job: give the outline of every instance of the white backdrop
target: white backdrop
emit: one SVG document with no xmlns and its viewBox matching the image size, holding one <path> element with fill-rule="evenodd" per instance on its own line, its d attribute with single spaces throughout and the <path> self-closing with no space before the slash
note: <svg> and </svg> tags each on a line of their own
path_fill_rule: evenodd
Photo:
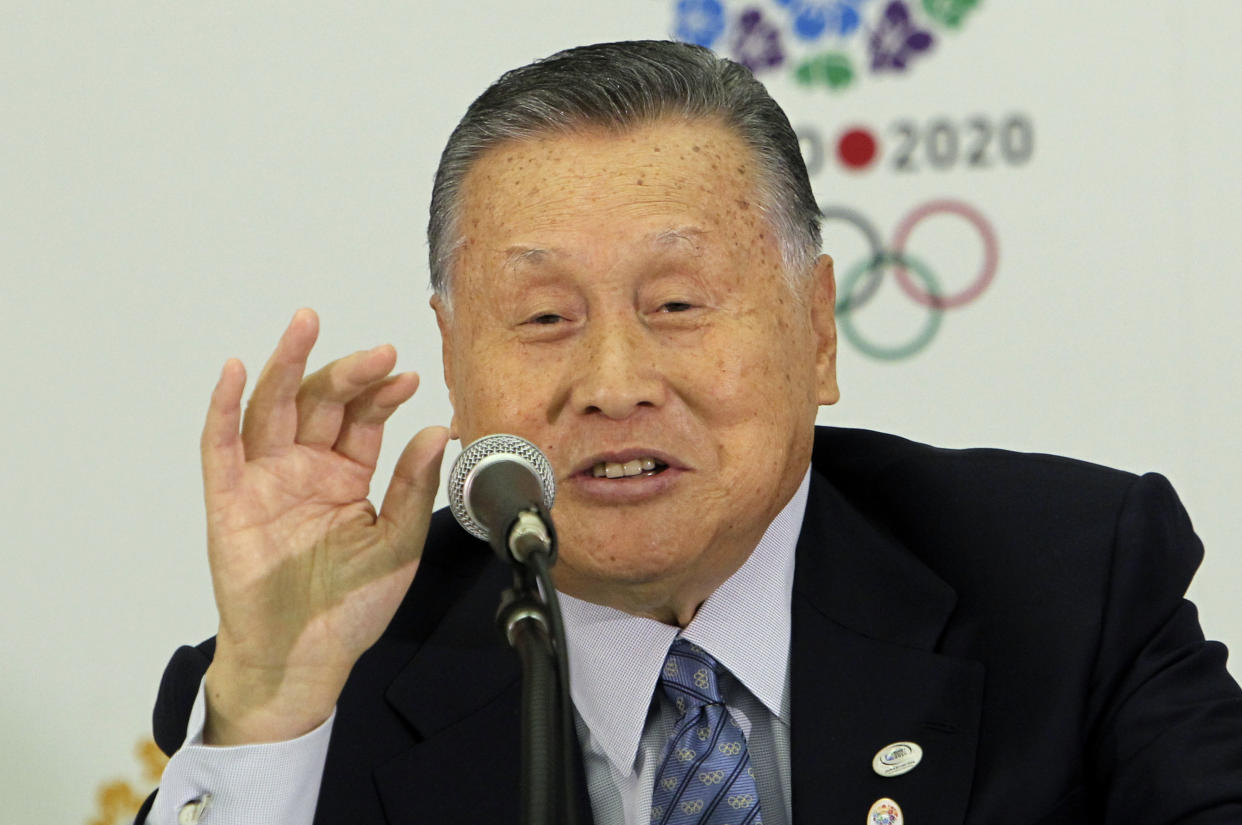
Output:
<svg viewBox="0 0 1242 825">
<path fill-rule="evenodd" d="M 256 372 L 293 309 L 306 304 L 322 312 L 319 361 L 388 340 L 400 350 L 399 368 L 421 370 L 425 388 L 393 421 L 380 475 L 385 480 L 403 440 L 425 423 L 448 421 L 433 319 L 427 307 L 424 225 L 431 177 L 442 142 L 469 101 L 503 70 L 570 44 L 670 34 L 678 20 L 676 0 L 476 0 L 429 10 L 427 3 L 7 3 L 0 6 L 0 325 L 9 391 L 3 413 L 5 560 L 0 688 L 0 790 L 6 822 L 113 822 L 96 791 L 111 784 L 111 805 L 150 787 L 133 747 L 149 733 L 149 713 L 161 671 L 174 646 L 211 636 L 215 622 L 204 549 L 196 447 L 203 407 L 222 362 L 237 354 Z M 822 203 L 864 214 L 889 246 L 898 223 L 919 204 L 942 197 L 970 204 L 995 231 L 1000 255 L 994 281 L 969 305 L 944 311 L 939 330 L 921 351 L 897 360 L 875 359 L 843 340 L 840 369 L 844 399 L 820 421 L 884 429 L 952 446 L 977 444 L 1066 453 L 1134 470 L 1159 469 L 1174 480 L 1209 550 L 1194 591 L 1210 636 L 1242 646 L 1239 482 L 1238 304 L 1242 303 L 1238 135 L 1242 122 L 1234 54 L 1242 7 L 1228 0 L 1181 4 L 1065 0 L 983 1 L 953 30 L 912 0 L 915 29 L 933 33 L 930 50 L 910 50 L 907 71 L 870 72 L 866 39 L 889 0 L 849 0 L 864 17 L 860 33 L 799 41 L 791 14 L 813 0 L 752 0 L 785 44 L 786 64 L 761 73 L 819 158 L 813 180 Z M 905 250 L 931 268 L 947 294 L 966 288 L 982 259 L 980 240 L 963 219 L 940 213 L 917 225 Z M 899 291 L 888 271 L 871 303 L 855 312 L 858 332 L 886 347 L 912 338 L 929 312 Z M 850 56 L 856 77 L 841 89 L 798 82 L 799 62 L 832 51 Z M 863 170 L 848 170 L 834 154 L 843 127 L 856 126 L 879 140 L 879 156 Z M 858 228 L 836 219 L 824 227 L 841 274 L 868 255 Z M 739 3 L 725 2 L 724 54 L 735 34 L 757 31 Z"/>
</svg>

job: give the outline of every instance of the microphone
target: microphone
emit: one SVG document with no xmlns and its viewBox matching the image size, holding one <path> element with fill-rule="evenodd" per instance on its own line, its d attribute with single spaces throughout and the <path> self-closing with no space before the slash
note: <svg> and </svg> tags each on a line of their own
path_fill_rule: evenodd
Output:
<svg viewBox="0 0 1242 825">
<path fill-rule="evenodd" d="M 549 512 L 555 500 L 556 481 L 549 463 L 541 451 L 527 440 L 506 433 L 481 437 L 465 447 L 451 467 L 447 490 L 451 510 L 458 523 L 470 534 L 489 543 L 502 560 L 513 564 L 514 586 L 503 592 L 496 624 L 521 660 L 523 673 L 521 735 L 523 746 L 522 804 L 526 823 L 577 822 L 574 737 L 564 626 L 551 569 L 556 557 L 556 535 Z"/>
<path fill-rule="evenodd" d="M 547 552 L 549 565 L 554 561 L 555 544 L 549 511 L 555 499 L 556 483 L 550 465 L 540 450 L 525 439 L 507 434 L 494 434 L 479 438 L 464 448 L 453 464 L 448 481 L 448 496 L 452 513 L 461 526 L 476 537 L 489 542 L 503 560 L 524 563 L 535 552 Z"/>
</svg>

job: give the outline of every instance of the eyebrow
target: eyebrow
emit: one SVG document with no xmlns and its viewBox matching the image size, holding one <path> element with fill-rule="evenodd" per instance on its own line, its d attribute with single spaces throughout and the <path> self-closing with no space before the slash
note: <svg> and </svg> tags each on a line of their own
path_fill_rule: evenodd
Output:
<svg viewBox="0 0 1242 825">
<path fill-rule="evenodd" d="M 686 226 L 671 228 L 655 234 L 652 238 L 652 245 L 659 246 L 670 246 L 676 243 L 685 243 L 697 251 L 698 247 L 696 240 L 705 234 L 705 230 L 695 226 Z"/>
<path fill-rule="evenodd" d="M 521 264 L 537 264 L 550 256 L 560 256 L 564 254 L 561 250 L 521 245 L 515 245 L 504 250 L 505 258 L 503 269 L 512 269 Z"/>
<path fill-rule="evenodd" d="M 509 247 L 502 251 L 505 256 L 504 268 L 509 269 L 525 264 L 540 264 L 548 258 L 557 258 L 565 255 L 565 251 L 554 247 L 543 247 L 518 244 Z M 647 235 L 651 246 L 660 247 L 667 247 L 677 244 L 686 244 L 697 253 L 698 249 L 697 239 L 706 234 L 706 230 L 694 226 L 672 227 Z"/>
</svg>

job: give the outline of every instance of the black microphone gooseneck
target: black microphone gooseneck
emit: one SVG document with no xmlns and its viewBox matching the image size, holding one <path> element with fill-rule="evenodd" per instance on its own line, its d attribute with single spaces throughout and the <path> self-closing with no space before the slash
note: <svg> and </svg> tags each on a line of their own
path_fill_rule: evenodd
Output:
<svg viewBox="0 0 1242 825">
<path fill-rule="evenodd" d="M 528 825 L 577 825 L 576 754 L 563 621 L 551 572 L 557 553 L 555 529 L 548 510 L 555 499 L 555 478 L 545 457 L 534 445 L 516 436 L 501 434 L 482 437 L 468 445 L 454 463 L 447 486 L 452 512 L 462 526 L 473 535 L 488 542 L 500 557 L 513 566 L 514 586 L 502 593 L 496 620 L 503 635 L 521 659 L 523 674 L 523 711 L 521 733 L 523 755 L 522 792 L 523 821 Z"/>
</svg>

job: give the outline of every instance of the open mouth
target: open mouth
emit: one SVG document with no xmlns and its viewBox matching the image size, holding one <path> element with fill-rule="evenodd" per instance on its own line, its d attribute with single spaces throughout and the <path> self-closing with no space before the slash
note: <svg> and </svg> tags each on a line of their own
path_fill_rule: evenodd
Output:
<svg viewBox="0 0 1242 825">
<path fill-rule="evenodd" d="M 652 457 L 643 457 L 624 462 L 599 462 L 592 467 L 591 474 L 596 478 L 603 478 L 616 479 L 656 475 L 667 469 L 668 465 Z"/>
</svg>

